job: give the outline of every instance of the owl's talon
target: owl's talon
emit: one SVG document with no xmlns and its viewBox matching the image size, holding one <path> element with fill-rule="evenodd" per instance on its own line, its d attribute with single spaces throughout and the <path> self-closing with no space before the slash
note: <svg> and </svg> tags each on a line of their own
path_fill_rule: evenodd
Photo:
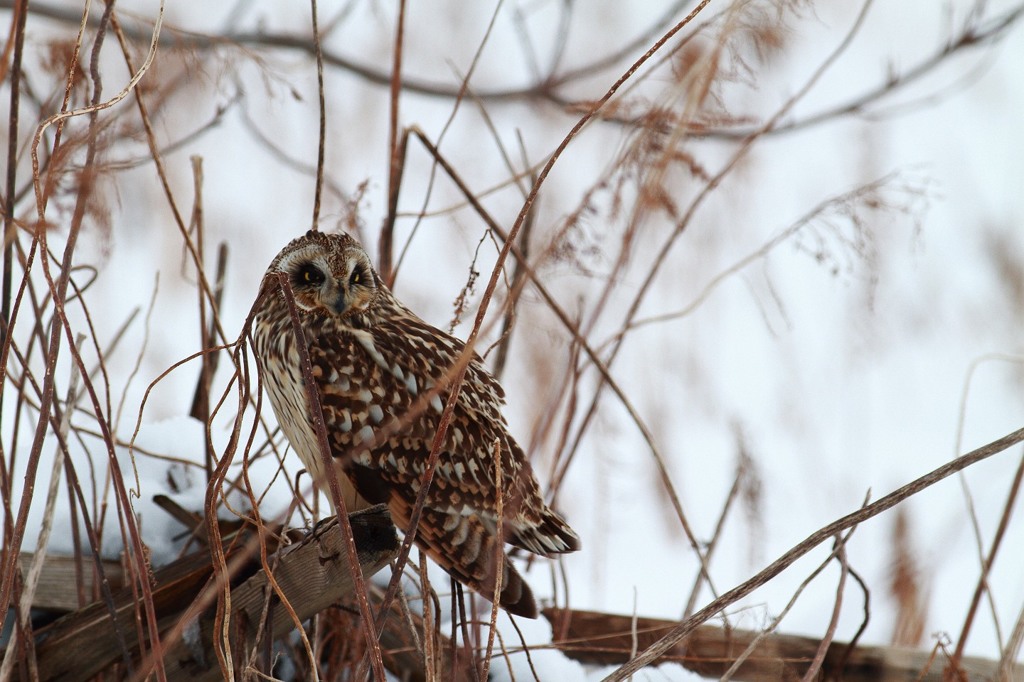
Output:
<svg viewBox="0 0 1024 682">
<path fill-rule="evenodd" d="M 337 523 L 337 516 L 330 516 L 319 520 L 316 522 L 310 532 L 310 537 L 319 540 L 329 529 L 333 525 Z"/>
</svg>

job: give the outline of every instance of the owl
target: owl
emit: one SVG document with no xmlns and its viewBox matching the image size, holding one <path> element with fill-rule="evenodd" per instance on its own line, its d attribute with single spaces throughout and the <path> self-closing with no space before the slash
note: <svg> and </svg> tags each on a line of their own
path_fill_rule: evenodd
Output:
<svg viewBox="0 0 1024 682">
<path fill-rule="evenodd" d="M 379 277 L 362 247 L 350 236 L 312 231 L 288 244 L 272 261 L 262 282 L 258 307 L 252 319 L 252 339 L 262 382 L 284 434 L 320 490 L 329 491 L 327 476 L 337 477 L 349 511 L 380 503 L 388 504 L 395 526 L 408 534 L 412 512 L 464 343 L 423 321 L 398 301 Z M 545 503 L 524 452 L 509 433 L 502 411 L 504 392 L 474 352 L 469 362 L 416 531 L 416 544 L 453 577 L 513 614 L 535 618 L 538 612 L 532 593 L 505 553 L 505 543 L 545 556 L 574 551 L 580 547 L 578 536 L 563 518 Z M 332 468 L 325 470 L 313 424 L 294 327 L 278 274 L 285 274 L 298 314 L 327 431 Z M 499 560 L 502 564 L 501 594 L 494 595 Z M 498 492 L 503 502 L 499 537 Z"/>
</svg>

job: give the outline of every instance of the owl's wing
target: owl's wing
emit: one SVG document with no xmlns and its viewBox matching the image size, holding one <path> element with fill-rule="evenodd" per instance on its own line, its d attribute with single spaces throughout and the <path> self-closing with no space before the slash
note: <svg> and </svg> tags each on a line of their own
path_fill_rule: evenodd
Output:
<svg viewBox="0 0 1024 682">
<path fill-rule="evenodd" d="M 450 382 L 452 369 L 464 348 L 464 343 L 409 314 L 378 322 L 370 329 L 321 336 L 310 341 L 310 353 L 333 454 L 348 464 L 371 470 L 378 481 L 375 491 L 369 476 L 355 477 L 360 493 L 369 500 L 385 501 L 388 488 L 414 501 L 450 391 L 436 388 Z M 509 434 L 501 409 L 505 394 L 476 356 L 470 363 L 443 442 L 426 504 L 438 512 L 463 516 L 475 515 L 495 533 L 497 524 L 497 481 L 501 478 L 503 533 L 507 541 L 542 555 L 578 549 L 578 539 L 565 522 L 545 505 L 525 455 Z M 494 455 L 500 452 L 500 468 Z"/>
<path fill-rule="evenodd" d="M 464 346 L 460 341 L 413 318 L 396 318 L 373 325 L 372 330 L 355 330 L 311 340 L 310 352 L 333 455 L 343 459 L 343 466 L 359 494 L 371 502 L 388 503 L 396 525 L 408 533 L 422 478 L 450 391 L 445 386 Z M 500 409 L 504 400 L 503 391 L 475 356 L 468 367 L 444 440 L 417 531 L 417 541 L 440 566 L 493 601 L 497 566 L 502 566 L 502 587 L 498 602 L 510 612 L 535 618 L 536 609 L 530 590 L 504 554 L 505 541 L 544 555 L 578 549 L 579 542 L 574 532 L 543 501 L 525 455 L 509 434 Z M 500 523 L 497 506 L 500 489 L 502 508 Z"/>
</svg>

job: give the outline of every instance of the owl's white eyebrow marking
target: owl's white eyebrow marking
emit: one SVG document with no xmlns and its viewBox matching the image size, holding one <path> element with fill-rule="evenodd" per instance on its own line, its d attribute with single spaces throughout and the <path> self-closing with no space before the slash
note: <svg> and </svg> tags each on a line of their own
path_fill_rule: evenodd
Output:
<svg viewBox="0 0 1024 682">
<path fill-rule="evenodd" d="M 311 245 L 290 254 L 279 263 L 279 270 L 283 272 L 291 273 L 297 265 L 308 264 L 314 265 L 323 272 L 330 272 L 318 246 Z"/>
<path fill-rule="evenodd" d="M 346 262 L 346 272 L 351 273 L 358 267 L 362 268 L 361 259 L 354 257 L 350 257 Z"/>
</svg>

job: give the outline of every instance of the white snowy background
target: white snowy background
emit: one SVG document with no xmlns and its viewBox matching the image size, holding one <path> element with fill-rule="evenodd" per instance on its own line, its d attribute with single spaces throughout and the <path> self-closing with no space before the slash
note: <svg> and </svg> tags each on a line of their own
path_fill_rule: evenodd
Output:
<svg viewBox="0 0 1024 682">
<path fill-rule="evenodd" d="M 953 458 L 1024 425 L 1020 364 L 1024 196 L 1022 29 L 1014 25 L 1001 42 L 958 52 L 924 77 L 854 113 L 762 140 L 696 212 L 640 309 L 640 319 L 681 310 L 701 296 L 708 284 L 830 198 L 888 176 L 884 197 L 899 210 L 861 210 L 865 240 L 850 246 L 851 224 L 833 212 L 721 281 L 689 315 L 632 329 L 611 371 L 653 433 L 697 539 L 709 540 L 735 473 L 741 441 L 760 482 L 758 501 L 736 506 L 727 522 L 710 567 L 719 593 L 746 579 L 816 529 Z M 267 263 L 287 241 L 309 228 L 314 182 L 307 169 L 315 166 L 318 122 L 315 65 L 307 53 L 250 46 L 192 58 L 189 90 L 153 112 L 163 144 L 180 139 L 226 110 L 219 122 L 164 156 L 173 191 L 187 217 L 192 203 L 190 156 L 201 155 L 207 254 L 224 240 L 230 247 L 222 320 L 229 338 L 239 332 Z M 665 618 L 681 617 L 697 568 L 641 434 L 611 392 L 605 392 L 556 501 L 583 539 L 583 551 L 565 558 L 572 607 Z M 151 163 L 109 176 L 110 229 L 87 224 L 75 260 L 100 268 L 86 298 L 101 341 L 109 339 L 136 306 L 142 310 L 107 363 L 115 406 L 124 394 L 118 437 L 131 439 L 147 385 L 173 363 L 200 350 L 194 278 Z M 559 33 L 560 4 L 549 2 L 409 2 L 404 53 L 406 77 L 455 90 L 497 15 L 469 85 L 477 93 L 520 88 L 536 80 L 521 35 L 527 34 L 542 74 L 564 41 L 559 74 L 626 46 L 667 10 L 661 2 L 575 3 L 565 33 Z M 922 649 L 958 637 L 981 567 L 969 510 L 972 505 L 987 552 L 1021 454 L 1017 447 L 916 496 L 903 505 L 929 609 Z M 797 121 L 855 99 L 931 56 L 978 11 L 995 18 L 1016 7 L 1013 2 L 875 2 L 852 44 L 783 121 Z M 633 190 L 618 215 L 605 188 L 573 236 L 576 258 L 544 263 L 544 283 L 570 314 L 584 314 L 590 344 L 606 350 L 672 224 L 658 213 L 639 224 L 631 264 L 620 273 L 600 319 L 587 320 L 616 257 Z M 340 69 L 327 68 L 327 181 L 350 195 L 366 182 L 358 213 L 371 255 L 386 208 L 388 89 Z M 477 193 L 499 185 L 509 177 L 495 135 L 521 169 L 520 141 L 531 164 L 544 160 L 580 115 L 541 100 L 483 100 L 489 124 L 471 97 L 461 104 L 440 148 Z M 757 126 L 803 86 L 856 20 L 855 2 L 816 2 L 786 9 L 781 50 L 761 60 L 745 45 L 748 70 L 722 89 L 723 105 L 731 115 Z M 485 227 L 460 198 L 440 175 L 396 281 L 395 293 L 423 318 L 446 329 Z M 569 337 L 529 287 L 520 306 L 504 381 L 512 432 L 532 447 L 539 476 L 550 479 L 554 436 L 532 443 L 559 382 L 565 381 Z M 536 221 L 539 242 L 576 209 L 588 188 L 635 138 L 630 126 L 596 121 L 566 151 L 540 195 Z M 138 442 L 144 449 L 201 463 L 203 431 L 186 417 L 199 369 L 194 361 L 162 378 L 147 400 Z M 234 31 L 309 35 L 308 5 L 277 2 L 177 4 L 167 6 L 167 26 L 199 33 Z M 387 75 L 395 24 L 393 4 L 320 2 L 321 27 L 332 25 L 324 49 Z M 995 609 L 982 607 L 965 650 L 994 659 L 1024 605 L 1022 526 L 1014 517 L 989 579 Z M 885 645 L 891 639 L 896 609 L 890 593 L 894 512 L 859 526 L 848 547 L 849 560 L 871 589 L 871 619 L 861 642 Z M 141 527 L 156 556 L 170 559 L 179 527 L 148 502 L 175 478 L 183 507 L 201 510 L 205 481 L 200 472 L 137 453 Z M 766 626 L 830 549 L 822 546 L 729 612 L 732 625 L 754 629 Z M 821 637 L 831 616 L 839 570 L 833 565 L 810 585 L 779 630 Z M 405 93 L 399 123 L 417 126 L 436 142 L 453 110 L 453 99 Z M 429 158 L 411 141 L 399 209 L 405 216 L 422 210 L 430 175 Z M 653 41 L 650 37 L 614 66 L 557 91 L 569 101 L 596 99 Z M 543 679 L 600 679 L 608 670 L 587 670 L 550 650 L 532 654 Z M 678 106 L 671 70 L 664 68 L 628 95 L 629 102 Z M 713 174 L 736 149 L 737 141 L 692 137 L 682 147 Z M 507 230 L 523 201 L 518 189 L 505 185 L 484 203 Z M 467 334 L 496 250 L 485 240 L 475 267 L 481 274 L 457 334 Z M 862 621 L 862 594 L 848 586 L 836 639 L 849 640 Z M 34 16 L 28 21 L 31 59 L 42 60 L 44 40 L 72 29 Z M 666 183 L 685 207 L 703 184 L 678 167 Z M 327 193 L 320 226 L 331 230 L 349 219 L 341 200 Z M 126 83 L 126 71 L 112 48 L 104 71 L 108 96 Z M 538 595 L 550 594 L 550 571 L 539 563 L 527 575 Z M 290 493 L 281 485 L 266 498 L 267 514 L 279 513 Z M 545 642 L 551 634 L 544 621 L 524 625 L 528 641 Z M 170 54 L 152 77 L 181 74 L 182 57 Z M 682 667 L 668 666 L 645 673 L 652 680 L 686 678 Z M 127 142 L 113 152 L 118 160 L 143 158 L 145 147 Z M 591 367 L 581 378 L 580 398 L 588 402 L 597 377 Z M 51 552 L 70 550 L 59 514 Z M 108 517 L 106 552 L 118 550 L 116 520 Z M 398 223 L 399 249 L 410 234 L 412 218 Z M 58 253 L 64 233 L 56 215 L 51 241 Z M 152 18 L 154 3 L 136 3 L 129 11 Z M 254 126 L 282 152 L 276 155 L 254 137 Z M 102 448 L 93 448 L 92 464 L 102 479 Z M 21 469 L 15 469 L 13 501 L 21 500 Z M 775 3 L 764 2 L 764 21 L 775 21 Z M 9 444 L 13 425 L 5 414 L 2 438 Z M 266 461 L 254 471 L 268 481 L 273 472 Z M 714 0 L 702 18 L 725 10 Z"/>
</svg>

